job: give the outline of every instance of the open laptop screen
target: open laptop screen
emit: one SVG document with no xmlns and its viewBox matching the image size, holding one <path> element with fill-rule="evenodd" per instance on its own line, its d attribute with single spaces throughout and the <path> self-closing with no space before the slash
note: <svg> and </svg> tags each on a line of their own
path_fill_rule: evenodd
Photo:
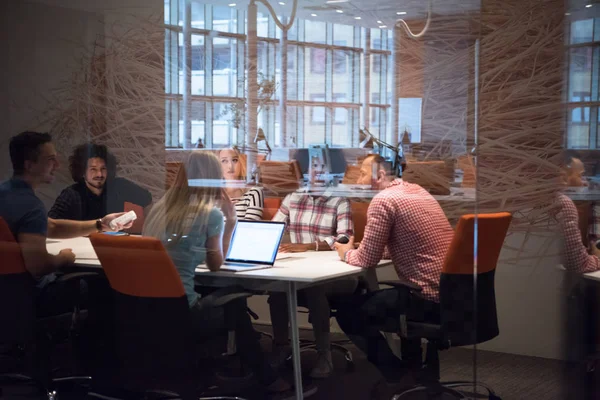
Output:
<svg viewBox="0 0 600 400">
<path fill-rule="evenodd" d="M 282 236 L 285 228 L 285 224 L 281 222 L 259 221 L 238 221 L 232 236 L 226 261 L 229 261 L 271 265 L 274 263 Z"/>
</svg>

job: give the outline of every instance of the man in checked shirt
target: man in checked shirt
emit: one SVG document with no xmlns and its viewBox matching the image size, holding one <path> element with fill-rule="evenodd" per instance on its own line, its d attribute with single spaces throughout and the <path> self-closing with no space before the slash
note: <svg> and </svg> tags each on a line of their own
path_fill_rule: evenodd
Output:
<svg viewBox="0 0 600 400">
<path fill-rule="evenodd" d="M 592 211 L 589 223 L 588 239 L 590 243 L 588 251 L 583 243 L 579 226 L 579 219 L 577 209 L 573 201 L 564 194 L 559 192 L 557 195 L 557 218 L 564 242 L 563 266 L 568 270 L 578 273 L 587 273 L 600 270 L 600 262 L 598 258 L 600 251 L 596 246 L 596 241 L 598 240 L 596 223 L 597 217 L 595 211 L 596 207 L 592 206 Z M 587 182 L 584 176 L 585 170 L 584 166 L 577 153 L 568 151 L 564 154 L 562 167 L 563 171 L 563 184 L 567 187 L 580 187 L 587 186 Z"/>
<path fill-rule="evenodd" d="M 439 319 L 439 282 L 444 259 L 453 236 L 453 230 L 438 202 L 424 189 L 418 185 L 406 182 L 393 175 L 390 163 L 378 155 L 371 155 L 363 161 L 358 184 L 374 184 L 381 192 L 373 198 L 368 209 L 364 238 L 356 250 L 352 237 L 347 245 L 338 243 L 335 246 L 342 260 L 349 264 L 366 268 L 375 267 L 382 258 L 391 258 L 399 278 L 422 287 L 421 297 L 414 296 L 411 300 L 411 309 L 407 311 L 412 320 L 412 311 L 428 319 Z M 420 365 L 421 359 L 420 341 L 402 341 L 402 360 L 394 356 L 386 341 L 379 332 L 370 328 L 398 314 L 397 303 L 400 292 L 394 288 L 351 297 L 345 307 L 338 308 L 337 320 L 340 326 L 359 348 L 365 352 L 368 358 L 380 371 L 384 378 L 377 387 L 384 392 L 393 391 L 393 383 L 402 379 L 407 366 Z"/>
<path fill-rule="evenodd" d="M 348 241 L 353 232 L 352 216 L 350 202 L 345 198 L 337 197 L 313 196 L 306 193 L 295 192 L 286 196 L 273 220 L 286 223 L 291 243 L 281 244 L 279 252 L 332 251 L 335 243 L 343 238 Z M 350 294 L 354 292 L 358 282 L 356 278 L 349 278 L 311 287 L 298 292 L 300 299 L 308 308 L 312 322 L 318 356 L 316 363 L 310 374 L 312 378 L 327 378 L 333 371 L 330 346 L 330 308 L 328 296 L 335 295 Z M 274 293 L 269 297 L 269 301 L 274 338 L 273 365 L 281 364 L 289 354 L 288 321 L 287 301 L 284 293 Z"/>
</svg>

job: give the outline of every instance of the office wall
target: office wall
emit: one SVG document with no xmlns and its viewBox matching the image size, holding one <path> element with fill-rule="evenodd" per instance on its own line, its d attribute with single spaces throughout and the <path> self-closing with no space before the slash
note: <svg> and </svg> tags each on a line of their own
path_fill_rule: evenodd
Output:
<svg viewBox="0 0 600 400">
<path fill-rule="evenodd" d="M 155 198 L 161 195 L 164 184 L 164 69 L 162 57 L 164 49 L 164 35 L 162 29 L 162 2 L 140 2 L 136 0 L 113 3 L 48 1 L 40 2 L 20 2 L 11 0 L 2 4 L 3 27 L 8 33 L 1 42 L 7 49 L 3 65 L 6 70 L 1 79 L 8 91 L 0 116 L 5 127 L 0 142 L 0 150 L 8 156 L 8 139 L 13 135 L 26 129 L 51 131 L 63 164 L 54 184 L 40 188 L 38 194 L 49 207 L 62 188 L 71 183 L 66 160 L 75 145 L 91 140 L 108 145 L 119 159 L 119 174 L 138 182 L 152 191 Z M 0 172 L 2 180 L 12 173 L 8 157 L 1 157 Z"/>
<path fill-rule="evenodd" d="M 0 77 L 3 94 L 0 101 L 0 124 L 3 128 L 0 134 L 0 179 L 3 180 L 13 174 L 8 155 L 8 142 L 11 136 L 23 130 L 49 130 L 53 127 L 52 110 L 69 105 L 60 89 L 64 83 L 69 80 L 77 68 L 78 62 L 83 53 L 103 31 L 103 15 L 94 13 L 14 0 L 0 1 L 0 19 L 3 33 L 0 37 L 1 48 L 3 49 L 2 66 Z M 59 190 L 68 182 L 66 174 L 62 174 L 55 184 L 42 190 L 40 194 L 47 205 L 51 204 Z M 67 171 L 64 166 L 61 172 Z"/>
</svg>

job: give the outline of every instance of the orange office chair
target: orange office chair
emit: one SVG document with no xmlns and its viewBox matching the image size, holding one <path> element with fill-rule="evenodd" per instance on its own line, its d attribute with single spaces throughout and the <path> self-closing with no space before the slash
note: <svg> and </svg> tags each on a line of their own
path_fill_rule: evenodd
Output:
<svg viewBox="0 0 600 400">
<path fill-rule="evenodd" d="M 11 350 L 11 355 L 6 357 L 17 360 L 19 373 L 0 373 L 0 398 L 2 398 L 2 388 L 4 384 L 10 385 L 19 383 L 36 386 L 41 391 L 45 393 L 48 399 L 55 399 L 57 395 L 57 389 L 61 383 L 71 382 L 82 383 L 90 381 L 92 377 L 81 377 L 71 376 L 52 379 L 48 355 L 49 348 L 52 344 L 50 335 L 45 335 L 47 326 L 74 319 L 72 314 L 54 316 L 41 319 L 36 319 L 35 292 L 35 281 L 26 268 L 19 243 L 15 239 L 5 220 L 0 218 L 0 270 L 0 338 L 0 347 Z M 24 371 L 26 375 L 20 374 Z"/>
<path fill-rule="evenodd" d="M 136 204 L 128 202 L 124 202 L 124 212 L 135 211 L 137 218 L 133 223 L 131 227 L 127 231 L 128 233 L 133 234 L 141 234 L 144 225 L 145 217 L 144 212 L 144 208 Z"/>
<path fill-rule="evenodd" d="M 264 199 L 263 220 L 268 221 L 272 220 L 281 206 L 282 199 L 279 197 L 268 197 Z"/>
<path fill-rule="evenodd" d="M 422 378 L 419 385 L 394 396 L 394 399 L 410 398 L 416 392 L 424 392 L 431 397 L 445 393 L 461 398 L 467 398 L 454 387 L 473 386 L 474 382 L 461 381 L 440 383 L 439 351 L 452 347 L 473 345 L 491 340 L 499 334 L 494 283 L 495 269 L 512 217 L 510 213 L 503 212 L 492 214 L 464 215 L 459 220 L 450 247 L 446 256 L 440 280 L 440 321 L 407 321 L 406 315 L 400 315 L 397 333 L 403 338 L 412 339 L 425 338 L 428 342 L 425 362 L 421 370 Z M 419 296 L 420 288 L 398 282 L 380 282 L 393 286 L 398 290 L 409 290 L 412 296 Z M 474 279 L 474 235 L 476 218 L 478 235 L 477 260 L 477 280 Z M 488 390 L 490 399 L 499 399 L 493 390 L 480 382 L 475 383 Z"/>
<path fill-rule="evenodd" d="M 351 206 L 352 217 L 354 228 L 354 234 L 355 242 L 359 242 L 362 240 L 367 221 L 367 211 L 370 203 L 366 202 L 362 202 L 352 201 Z"/>
<path fill-rule="evenodd" d="M 145 237 L 117 237 L 101 234 L 94 234 L 89 237 L 115 295 L 114 307 L 115 335 L 115 366 L 104 371 L 107 375 L 100 377 L 100 391 L 108 390 L 113 398 L 130 398 L 141 395 L 157 395 L 195 397 L 198 390 L 197 381 L 202 374 L 198 373 L 194 356 L 195 342 L 193 338 L 188 304 L 183 285 L 174 264 L 159 240 Z M 232 299 L 226 296 L 216 301 L 215 306 L 223 305 Z M 96 389 L 89 397 L 105 398 Z M 228 399 L 228 397 L 210 397 L 217 399 Z M 165 389 L 178 392 L 165 392 Z"/>
</svg>

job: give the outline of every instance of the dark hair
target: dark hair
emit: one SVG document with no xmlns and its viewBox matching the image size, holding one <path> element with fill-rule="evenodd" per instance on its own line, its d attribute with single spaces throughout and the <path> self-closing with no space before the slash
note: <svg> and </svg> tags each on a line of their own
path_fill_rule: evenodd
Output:
<svg viewBox="0 0 600 400">
<path fill-rule="evenodd" d="M 100 145 L 91 143 L 87 143 L 78 146 L 74 149 L 73 153 L 69 158 L 69 168 L 72 178 L 76 183 L 82 180 L 87 169 L 87 163 L 90 158 L 100 158 L 104 160 L 108 173 L 108 179 L 113 179 L 116 175 L 117 162 L 115 157 L 110 153 L 105 145 Z"/>
<path fill-rule="evenodd" d="M 577 151 L 571 150 L 565 150 L 563 153 L 562 163 L 562 167 L 566 168 L 570 167 L 574 160 L 577 159 L 581 160 L 581 156 Z"/>
<path fill-rule="evenodd" d="M 25 131 L 11 138 L 9 146 L 9 151 L 11 160 L 13 167 L 13 175 L 20 175 L 24 173 L 25 165 L 25 161 L 37 161 L 40 153 L 40 147 L 45 144 L 51 142 L 52 139 L 49 133 L 42 133 L 29 131 Z"/>
</svg>

